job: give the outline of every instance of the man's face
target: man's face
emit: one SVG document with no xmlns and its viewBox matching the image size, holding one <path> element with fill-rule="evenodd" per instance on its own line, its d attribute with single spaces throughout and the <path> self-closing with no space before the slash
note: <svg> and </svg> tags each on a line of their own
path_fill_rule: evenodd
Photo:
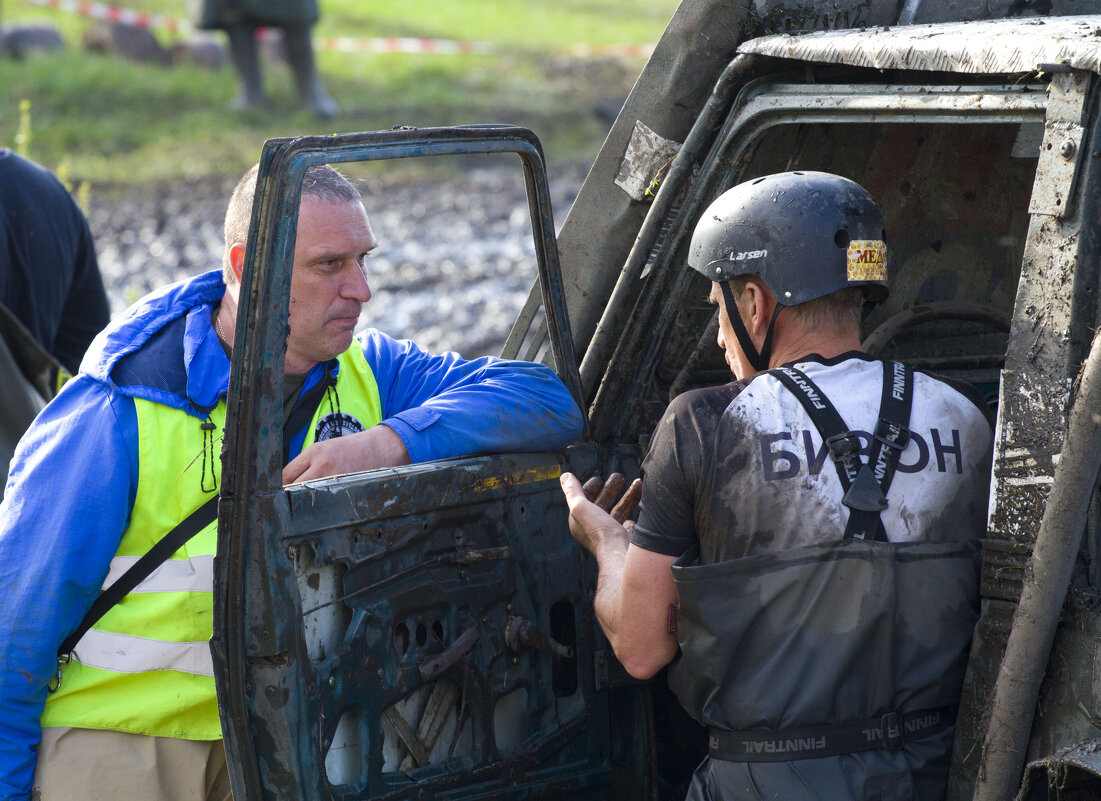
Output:
<svg viewBox="0 0 1101 801">
<path fill-rule="evenodd" d="M 724 350 L 724 358 L 731 371 L 739 380 L 755 373 L 747 360 L 733 329 L 727 310 L 721 286 L 718 282 L 713 282 L 709 298 L 710 302 L 717 305 L 719 309 L 719 326 L 717 334 L 717 345 Z M 734 313 L 740 313 L 736 307 L 730 311 Z"/>
<path fill-rule="evenodd" d="M 288 374 L 303 374 L 319 362 L 330 360 L 348 349 L 363 305 L 371 298 L 364 265 L 366 255 L 378 246 L 362 203 L 354 201 L 331 202 L 304 196 L 300 206 L 289 304 L 289 330 L 285 368 Z"/>
</svg>

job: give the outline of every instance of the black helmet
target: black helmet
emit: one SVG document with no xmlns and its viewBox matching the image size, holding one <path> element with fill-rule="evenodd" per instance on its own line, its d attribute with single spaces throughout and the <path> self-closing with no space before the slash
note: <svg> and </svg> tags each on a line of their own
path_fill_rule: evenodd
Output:
<svg viewBox="0 0 1101 801">
<path fill-rule="evenodd" d="M 794 306 L 848 287 L 863 286 L 869 300 L 880 301 L 887 297 L 886 270 L 886 235 L 882 214 L 869 193 L 854 181 L 829 173 L 804 171 L 773 174 L 737 185 L 719 196 L 702 215 L 693 234 L 687 263 L 712 281 L 725 281 L 740 275 L 752 275 L 761 279 L 782 306 Z"/>
</svg>

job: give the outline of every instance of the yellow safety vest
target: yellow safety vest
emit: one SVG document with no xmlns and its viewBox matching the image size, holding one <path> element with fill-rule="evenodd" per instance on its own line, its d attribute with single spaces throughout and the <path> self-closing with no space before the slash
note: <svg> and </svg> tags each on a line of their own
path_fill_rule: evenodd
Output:
<svg viewBox="0 0 1101 801">
<path fill-rule="evenodd" d="M 191 740 L 221 739 L 209 642 L 212 632 L 213 561 L 217 543 L 216 523 L 209 524 L 103 616 L 74 647 L 72 662 L 64 667 L 59 691 L 48 697 L 40 725 L 112 730 Z M 103 584 L 105 589 L 158 541 L 217 491 L 221 468 L 219 459 L 226 406 L 222 400 L 207 418 L 214 430 L 202 430 L 203 421 L 179 410 L 137 398 L 139 473 L 132 516 Z M 338 358 L 340 366 L 335 393 L 331 388 L 321 400 L 302 447 L 332 435 L 338 403 L 343 434 L 372 427 L 382 419 L 378 386 L 357 342 Z"/>
</svg>

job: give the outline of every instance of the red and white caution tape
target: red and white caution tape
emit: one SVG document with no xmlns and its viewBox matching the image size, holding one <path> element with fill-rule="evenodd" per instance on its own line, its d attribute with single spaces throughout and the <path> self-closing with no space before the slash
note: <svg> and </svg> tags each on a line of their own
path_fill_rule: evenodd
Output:
<svg viewBox="0 0 1101 801">
<path fill-rule="evenodd" d="M 81 0 L 24 0 L 33 5 L 55 8 L 85 16 L 134 26 L 180 32 L 190 31 L 194 28 L 189 21 L 176 19 L 162 15 L 146 13 L 96 2 L 85 2 Z"/>
<path fill-rule="evenodd" d="M 380 38 L 360 39 L 344 37 L 314 39 L 315 48 L 320 51 L 340 52 L 430 54 L 489 54 L 498 49 L 491 43 L 415 38 Z M 33 5 L 53 8 L 93 18 L 146 28 L 182 33 L 194 32 L 194 26 L 190 21 L 177 19 L 163 15 L 142 12 L 98 2 L 87 2 L 83 0 L 23 0 Z M 576 57 L 608 57 L 647 58 L 653 51 L 653 45 L 594 45 L 576 44 L 561 48 L 561 52 Z"/>
<path fill-rule="evenodd" d="M 315 48 L 319 50 L 338 52 L 399 53 L 422 54 L 487 54 L 493 52 L 494 48 L 490 43 L 429 39 L 405 38 L 383 38 L 359 39 L 344 37 L 318 38 L 314 40 Z"/>
<path fill-rule="evenodd" d="M 567 55 L 585 58 L 598 57 L 609 58 L 613 57 L 634 58 L 648 58 L 654 50 L 654 45 L 596 45 L 577 44 L 564 47 L 560 50 Z"/>
</svg>

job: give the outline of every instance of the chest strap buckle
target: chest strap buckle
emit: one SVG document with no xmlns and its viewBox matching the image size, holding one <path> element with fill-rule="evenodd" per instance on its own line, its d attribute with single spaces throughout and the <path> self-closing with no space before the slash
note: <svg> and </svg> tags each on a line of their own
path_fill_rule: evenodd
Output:
<svg viewBox="0 0 1101 801">
<path fill-rule="evenodd" d="M 862 447 L 861 440 L 855 432 L 847 431 L 826 438 L 825 442 L 834 461 L 842 465 L 849 476 L 851 480 L 861 465 L 860 454 Z"/>
<path fill-rule="evenodd" d="M 831 436 L 826 439 L 826 443 L 830 451 L 831 455 L 835 460 L 843 462 L 859 454 L 862 447 L 859 436 L 854 432 L 849 431 Z"/>
<path fill-rule="evenodd" d="M 909 429 L 899 424 L 880 418 L 877 423 L 873 438 L 888 447 L 895 448 L 901 451 L 907 446 L 911 437 L 911 433 Z"/>
</svg>

